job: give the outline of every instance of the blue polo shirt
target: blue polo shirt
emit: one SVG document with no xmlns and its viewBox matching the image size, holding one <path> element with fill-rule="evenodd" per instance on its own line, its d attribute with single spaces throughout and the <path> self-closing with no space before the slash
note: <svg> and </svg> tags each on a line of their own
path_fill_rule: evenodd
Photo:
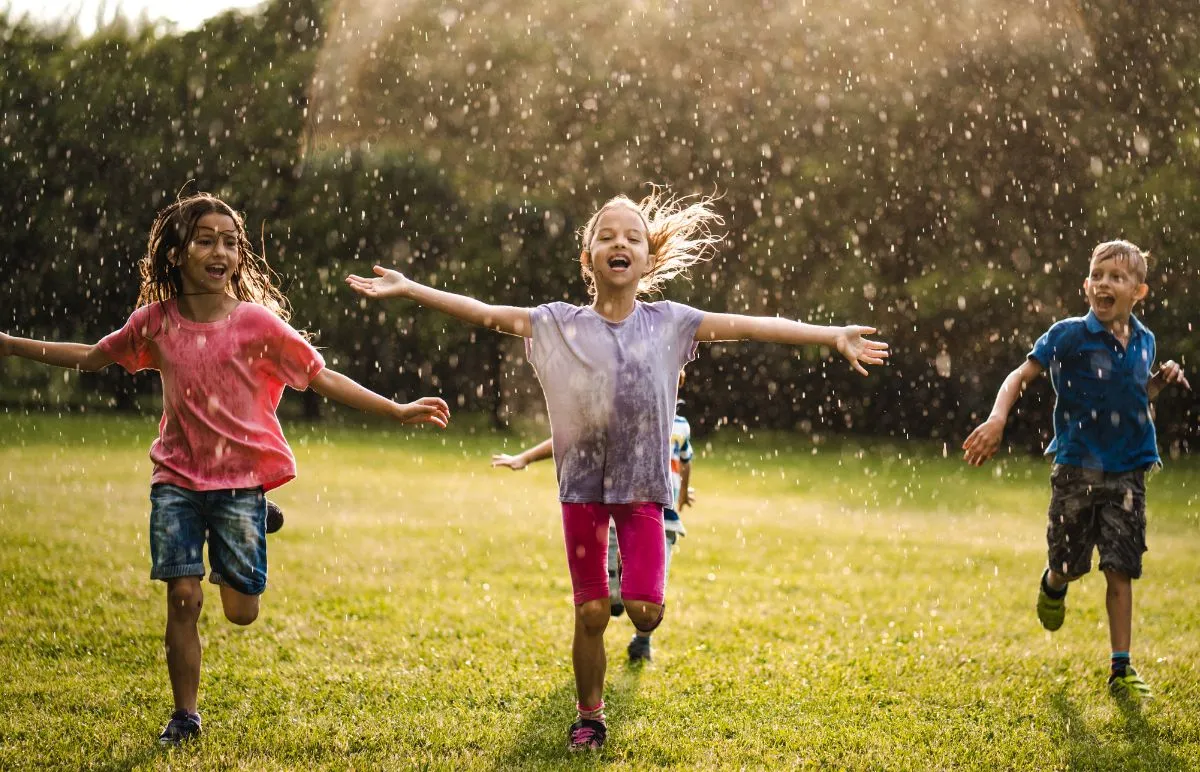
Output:
<svg viewBox="0 0 1200 772">
<path fill-rule="evenodd" d="M 1085 317 L 1065 319 L 1054 324 L 1035 344 L 1028 356 L 1048 371 L 1057 396 L 1054 412 L 1054 439 L 1046 451 L 1056 463 L 1120 473 L 1159 463 L 1155 430 L 1150 414 L 1147 385 L 1156 355 L 1155 337 L 1134 315 L 1130 317 L 1131 334 L 1128 346 L 1124 348 L 1090 311 Z"/>
</svg>

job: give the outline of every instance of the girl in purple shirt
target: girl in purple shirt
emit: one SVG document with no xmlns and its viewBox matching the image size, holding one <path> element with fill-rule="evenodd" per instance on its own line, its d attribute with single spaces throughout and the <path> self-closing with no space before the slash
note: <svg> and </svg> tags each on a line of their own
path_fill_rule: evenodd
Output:
<svg viewBox="0 0 1200 772">
<path fill-rule="evenodd" d="M 611 614 L 606 566 L 609 517 L 616 525 L 624 570 L 620 587 L 630 619 L 639 630 L 651 631 L 662 621 L 665 554 L 662 509 L 672 504 L 669 476 L 670 433 L 676 402 L 677 374 L 695 355 L 697 342 L 745 340 L 824 345 L 837 350 L 863 375 L 867 364 L 883 364 L 888 345 L 862 337 L 875 331 L 864 326 L 826 327 L 778 318 L 712 313 L 669 301 L 646 303 L 639 296 L 656 294 L 669 279 L 704 259 L 721 239 L 710 228 L 723 220 L 711 209 L 712 198 L 677 199 L 657 188 L 639 203 L 620 195 L 601 206 L 582 231 L 581 270 L 593 302 L 583 307 L 557 302 L 530 308 L 498 306 L 421 285 L 396 271 L 374 266 L 375 278 L 348 276 L 347 283 L 362 295 L 375 298 L 403 297 L 483 327 L 526 338 L 527 352 L 543 388 L 551 424 L 566 545 L 575 601 L 573 660 L 577 691 L 577 716 L 567 735 L 571 750 L 598 749 L 606 739 L 603 693 L 606 664 L 603 636 Z"/>
</svg>

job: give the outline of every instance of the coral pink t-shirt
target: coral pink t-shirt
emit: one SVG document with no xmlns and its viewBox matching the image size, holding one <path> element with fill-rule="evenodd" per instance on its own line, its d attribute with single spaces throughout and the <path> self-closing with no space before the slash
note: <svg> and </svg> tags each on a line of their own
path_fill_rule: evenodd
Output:
<svg viewBox="0 0 1200 772">
<path fill-rule="evenodd" d="M 163 411 L 158 438 L 149 450 L 154 469 L 151 483 L 168 483 L 197 491 L 262 487 L 268 491 L 296 477 L 295 459 L 284 437 L 276 412 L 285 385 L 303 391 L 324 366 L 323 357 L 292 327 L 261 305 L 242 301 L 226 319 L 204 324 L 182 318 L 175 299 L 148 304 L 135 310 L 123 328 L 104 337 L 97 345 L 130 374 L 147 368 L 160 371 L 163 388 Z"/>
</svg>

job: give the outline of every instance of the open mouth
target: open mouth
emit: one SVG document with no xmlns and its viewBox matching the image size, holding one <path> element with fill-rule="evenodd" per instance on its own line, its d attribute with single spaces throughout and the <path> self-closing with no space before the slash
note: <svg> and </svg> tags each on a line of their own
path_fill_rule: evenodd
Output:
<svg viewBox="0 0 1200 772">
<path fill-rule="evenodd" d="M 228 267 L 222 264 L 214 264 L 206 267 L 206 273 L 211 277 L 215 279 L 223 279 L 227 275 Z"/>
<path fill-rule="evenodd" d="M 1105 295 L 1096 295 L 1094 298 L 1094 305 L 1099 310 L 1110 310 L 1115 304 L 1115 298 Z"/>
<path fill-rule="evenodd" d="M 631 264 L 630 259 L 624 256 L 614 256 L 608 260 L 608 267 L 615 271 L 623 271 L 629 268 Z"/>
</svg>

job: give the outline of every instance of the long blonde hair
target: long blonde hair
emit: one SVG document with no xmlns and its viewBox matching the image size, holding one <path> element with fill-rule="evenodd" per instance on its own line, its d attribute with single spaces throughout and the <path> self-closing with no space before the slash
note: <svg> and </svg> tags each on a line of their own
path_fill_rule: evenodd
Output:
<svg viewBox="0 0 1200 772">
<path fill-rule="evenodd" d="M 170 260 L 173 255 L 184 253 L 192 239 L 198 220 L 205 215 L 213 213 L 229 216 L 235 222 L 239 257 L 238 269 L 231 278 L 229 286 L 235 299 L 262 305 L 285 322 L 291 318 L 290 304 L 274 282 L 276 276 L 263 257 L 255 253 L 248 238 L 242 216 L 226 203 L 211 194 L 200 192 L 177 200 L 159 213 L 150 230 L 146 254 L 138 262 L 141 283 L 137 307 L 178 297 L 182 290 L 182 281 L 178 267 Z"/>
<path fill-rule="evenodd" d="M 614 206 L 626 206 L 639 214 L 646 229 L 650 268 L 639 280 L 637 291 L 638 296 L 659 293 L 666 283 L 677 276 L 686 275 L 692 265 L 711 259 L 725 235 L 713 233 L 712 227 L 725 224 L 723 218 L 710 207 L 720 196 L 694 196 L 675 197 L 661 186 L 651 186 L 651 192 L 638 203 L 622 194 L 611 198 L 594 214 L 580 232 L 582 247 L 580 255 L 581 274 L 587 284 L 589 296 L 595 297 L 596 290 L 589 248 L 601 215 Z"/>
</svg>

